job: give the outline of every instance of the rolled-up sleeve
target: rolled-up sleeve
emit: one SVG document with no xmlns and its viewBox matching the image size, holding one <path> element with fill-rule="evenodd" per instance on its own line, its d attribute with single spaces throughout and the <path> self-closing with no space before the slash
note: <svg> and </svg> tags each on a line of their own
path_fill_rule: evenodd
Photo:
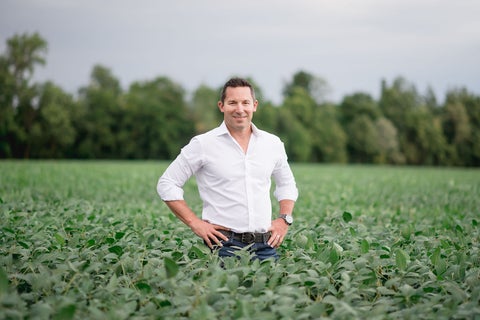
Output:
<svg viewBox="0 0 480 320">
<path fill-rule="evenodd" d="M 284 200 L 291 200 L 296 201 L 298 197 L 298 190 L 296 184 L 295 179 L 288 162 L 286 153 L 283 144 L 281 146 L 281 159 L 277 163 L 272 175 L 275 182 L 275 189 L 274 194 L 275 198 L 279 201 Z"/>
<path fill-rule="evenodd" d="M 196 171 L 200 165 L 202 157 L 200 145 L 194 138 L 190 143 L 182 149 L 180 154 L 177 157 L 168 167 L 158 181 L 157 186 L 157 192 L 162 200 L 165 201 L 184 200 L 184 193 L 183 186 Z"/>
</svg>

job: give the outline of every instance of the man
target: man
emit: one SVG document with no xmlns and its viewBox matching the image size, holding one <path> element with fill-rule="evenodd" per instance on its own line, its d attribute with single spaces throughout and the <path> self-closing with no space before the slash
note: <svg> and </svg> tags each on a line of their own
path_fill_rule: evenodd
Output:
<svg viewBox="0 0 480 320">
<path fill-rule="evenodd" d="M 173 213 L 183 222 L 212 249 L 217 248 L 220 257 L 235 256 L 235 250 L 249 246 L 248 250 L 258 259 L 279 258 L 276 249 L 282 243 L 292 221 L 292 214 L 298 194 L 294 177 L 288 163 L 286 154 L 283 144 L 278 137 L 258 129 L 252 122 L 253 113 L 257 110 L 258 103 L 252 85 L 244 79 L 232 78 L 224 85 L 218 107 L 224 115 L 224 120 L 220 126 L 208 132 L 195 137 L 186 145 L 160 178 L 157 185 L 157 192 Z M 200 196 L 203 202 L 202 220 L 195 214 L 183 199 L 183 185 L 192 175 L 196 176 Z M 279 215 L 272 222 L 272 206 L 270 198 L 271 177 L 274 177 L 276 188 L 274 194 L 279 202 Z"/>
</svg>

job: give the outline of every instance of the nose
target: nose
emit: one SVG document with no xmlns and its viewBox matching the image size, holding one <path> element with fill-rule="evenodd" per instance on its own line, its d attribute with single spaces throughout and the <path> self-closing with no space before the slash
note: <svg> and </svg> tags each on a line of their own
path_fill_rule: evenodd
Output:
<svg viewBox="0 0 480 320">
<path fill-rule="evenodd" d="M 243 105 L 241 104 L 243 103 L 237 103 L 235 106 L 235 112 L 238 113 L 243 113 L 244 109 Z"/>
</svg>

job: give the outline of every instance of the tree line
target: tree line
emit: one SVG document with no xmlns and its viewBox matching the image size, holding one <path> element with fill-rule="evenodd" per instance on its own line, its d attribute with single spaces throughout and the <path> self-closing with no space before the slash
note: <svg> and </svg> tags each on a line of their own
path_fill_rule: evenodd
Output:
<svg viewBox="0 0 480 320">
<path fill-rule="evenodd" d="M 5 52 L 0 55 L 0 158 L 148 159 L 173 159 L 192 136 L 218 126 L 223 117 L 216 107 L 220 89 L 201 84 L 190 96 L 180 84 L 167 77 L 158 77 L 151 80 L 134 82 L 125 91 L 110 69 L 101 65 L 93 66 L 88 84 L 79 89 L 76 97 L 52 82 L 34 83 L 32 79 L 36 67 L 46 63 L 47 42 L 37 33 L 15 35 L 7 40 Z M 324 79 L 301 69 L 283 88 L 283 100 L 278 106 L 264 99 L 261 88 L 253 79 L 249 79 L 254 85 L 260 105 L 253 121 L 261 128 L 276 134 L 283 140 L 290 160 L 300 162 L 357 163 L 459 166 L 480 166 L 480 97 L 464 88 L 454 88 L 446 92 L 444 102 L 439 103 L 432 89 L 423 94 L 419 93 L 414 84 L 399 76 L 390 83 L 382 80 L 380 97 L 377 101 L 368 93 L 356 92 L 346 96 L 338 103 L 328 102 L 325 98 L 328 85 Z"/>
</svg>

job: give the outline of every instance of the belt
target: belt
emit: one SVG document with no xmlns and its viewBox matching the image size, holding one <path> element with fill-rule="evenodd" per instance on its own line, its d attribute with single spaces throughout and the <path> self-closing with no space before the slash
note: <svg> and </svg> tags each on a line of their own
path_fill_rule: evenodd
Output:
<svg viewBox="0 0 480 320">
<path fill-rule="evenodd" d="M 220 230 L 219 231 L 226 236 L 231 240 L 233 239 L 234 240 L 239 241 L 246 244 L 259 243 L 266 243 L 270 237 L 272 232 L 260 233 L 249 232 L 243 233 L 237 233 L 232 231 Z"/>
</svg>

